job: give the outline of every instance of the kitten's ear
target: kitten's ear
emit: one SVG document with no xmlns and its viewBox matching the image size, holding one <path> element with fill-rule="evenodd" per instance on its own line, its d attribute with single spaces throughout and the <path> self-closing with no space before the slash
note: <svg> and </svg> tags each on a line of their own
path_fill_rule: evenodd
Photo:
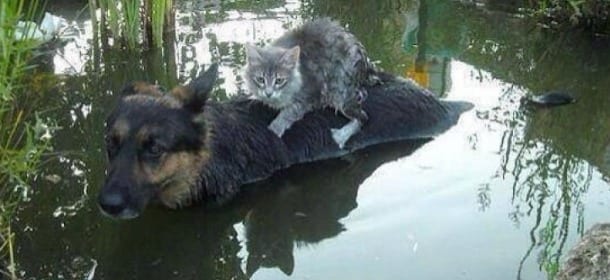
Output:
<svg viewBox="0 0 610 280">
<path fill-rule="evenodd" d="M 258 65 L 261 63 L 262 57 L 260 53 L 260 48 L 251 44 L 245 44 L 245 47 L 247 59 L 249 65 Z"/>
<path fill-rule="evenodd" d="M 171 94 L 178 100 L 182 102 L 182 107 L 191 111 L 194 113 L 198 113 L 202 111 L 205 104 L 217 78 L 218 72 L 218 64 L 214 63 L 204 72 L 188 84 L 184 86 L 177 86 L 171 90 Z"/>
<path fill-rule="evenodd" d="M 292 68 L 296 66 L 299 59 L 300 51 L 300 46 L 296 46 L 292 48 L 287 50 L 283 55 L 281 59 L 281 62 L 285 65 Z"/>
</svg>

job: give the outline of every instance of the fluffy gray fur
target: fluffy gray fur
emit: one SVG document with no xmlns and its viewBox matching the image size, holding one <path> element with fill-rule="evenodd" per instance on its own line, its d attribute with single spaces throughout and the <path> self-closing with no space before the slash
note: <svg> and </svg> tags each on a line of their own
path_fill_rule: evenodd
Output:
<svg viewBox="0 0 610 280">
<path fill-rule="evenodd" d="M 268 46 L 260 47 L 246 45 L 247 64 L 243 77 L 248 91 L 255 98 L 280 111 L 278 115 L 268 126 L 279 138 L 295 122 L 303 118 L 306 113 L 315 109 L 330 106 L 341 113 L 351 121 L 339 129 L 332 129 L 333 140 L 342 148 L 350 137 L 358 132 L 368 118 L 360 103 L 366 98 L 367 93 L 364 87 L 378 82 L 374 65 L 370 62 L 363 46 L 354 35 L 350 33 L 336 22 L 327 18 L 323 18 L 308 22 L 297 28 L 286 33 Z"/>
</svg>

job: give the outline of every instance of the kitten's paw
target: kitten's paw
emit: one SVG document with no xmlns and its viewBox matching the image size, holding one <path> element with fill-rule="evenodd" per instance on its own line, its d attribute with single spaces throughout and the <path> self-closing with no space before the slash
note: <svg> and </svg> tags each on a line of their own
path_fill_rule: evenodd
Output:
<svg viewBox="0 0 610 280">
<path fill-rule="evenodd" d="M 342 149 L 345 147 L 345 144 L 351 135 L 349 135 L 342 129 L 336 129 L 332 128 L 331 131 L 332 137 L 336 144 Z"/>
<path fill-rule="evenodd" d="M 286 129 L 285 127 L 277 122 L 272 122 L 268 127 L 269 131 L 270 130 L 279 137 L 281 138 L 283 135 Z"/>
</svg>

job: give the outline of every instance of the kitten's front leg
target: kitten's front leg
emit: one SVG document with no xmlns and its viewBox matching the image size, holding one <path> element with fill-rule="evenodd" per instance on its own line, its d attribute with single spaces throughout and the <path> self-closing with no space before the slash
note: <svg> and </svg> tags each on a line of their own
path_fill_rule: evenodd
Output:
<svg viewBox="0 0 610 280">
<path fill-rule="evenodd" d="M 282 109 L 278 115 L 270 124 L 268 128 L 275 133 L 278 137 L 282 137 L 285 131 L 291 127 L 293 123 L 303 118 L 303 117 L 307 111 L 304 107 L 296 104 L 283 109 Z"/>
<path fill-rule="evenodd" d="M 355 134 L 361 130 L 362 124 L 358 119 L 353 119 L 342 127 L 338 129 L 332 128 L 331 131 L 332 137 L 341 150 L 344 148 L 347 141 Z"/>
<path fill-rule="evenodd" d="M 364 123 L 368 120 L 368 116 L 361 106 L 361 100 L 356 103 L 350 103 L 345 105 L 341 110 L 344 116 L 350 119 L 350 122 L 338 129 L 333 128 L 331 131 L 333 140 L 335 141 L 339 148 L 343 149 L 348 140 L 355 134 L 359 132 Z"/>
<path fill-rule="evenodd" d="M 286 130 L 288 129 L 291 124 L 289 124 L 278 116 L 277 118 L 272 121 L 268 127 L 268 129 L 269 129 L 279 137 L 281 138 L 285 131 Z"/>
</svg>

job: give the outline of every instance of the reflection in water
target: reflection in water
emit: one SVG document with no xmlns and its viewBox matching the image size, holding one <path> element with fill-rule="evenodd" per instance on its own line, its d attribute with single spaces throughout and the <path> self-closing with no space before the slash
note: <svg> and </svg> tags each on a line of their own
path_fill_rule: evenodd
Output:
<svg viewBox="0 0 610 280">
<path fill-rule="evenodd" d="M 442 97 L 451 90 L 450 69 L 450 55 L 440 52 L 429 51 L 427 46 L 428 24 L 428 18 L 429 14 L 427 0 L 413 1 L 414 5 L 405 15 L 406 22 L 405 34 L 403 38 L 405 51 L 412 55 L 414 59 L 407 67 L 405 71 L 406 76 L 413 79 L 419 84 L 429 89 Z"/>
<path fill-rule="evenodd" d="M 319 164 L 302 166 L 292 169 L 285 175 L 273 181 L 274 189 L 273 195 L 263 194 L 255 200 L 255 205 L 247 214 L 244 220 L 246 235 L 246 246 L 248 253 L 246 270 L 248 275 L 252 275 L 259 267 L 277 267 L 287 275 L 291 274 L 294 268 L 293 246 L 308 246 L 337 235 L 343 231 L 344 227 L 339 221 L 357 207 L 356 198 L 359 185 L 376 170 L 378 166 L 385 162 L 409 155 L 426 141 L 399 143 L 374 147 L 349 156 L 341 160 L 329 161 Z"/>
<path fill-rule="evenodd" d="M 530 257 L 534 249 L 538 249 L 538 260 L 540 267 L 552 275 L 556 274 L 560 257 L 562 255 L 569 231 L 571 214 L 576 211 L 577 226 L 578 232 L 582 234 L 582 227 L 584 222 L 582 196 L 587 192 L 592 178 L 592 168 L 584 161 L 553 147 L 551 143 L 543 143 L 544 139 L 532 139 L 524 125 L 525 119 L 513 118 L 512 122 L 514 126 L 505 131 L 502 144 L 500 148 L 503 154 L 500 176 L 505 177 L 512 176 L 512 199 L 515 210 L 508 215 L 514 223 L 518 226 L 522 217 L 535 217 L 535 222 L 530 231 L 531 245 L 527 250 L 519 266 L 518 278 L 521 279 L 521 269 L 526 259 Z"/>
<path fill-rule="evenodd" d="M 468 8 L 454 1 L 434 0 L 332 1 L 314 0 L 292 1 L 177 1 L 175 44 L 167 44 L 163 49 L 146 52 L 128 52 L 107 46 L 89 47 L 88 20 L 81 24 L 80 33 L 54 58 L 54 82 L 40 104 L 63 129 L 55 133 L 54 140 L 58 158 L 52 158 L 37 181 L 33 201 L 20 215 L 17 255 L 26 278 L 83 278 L 94 273 L 96 279 L 190 279 L 202 277 L 217 279 L 277 278 L 286 275 L 305 278 L 333 264 L 332 272 L 341 276 L 350 271 L 380 273 L 378 279 L 398 279 L 407 274 L 422 279 L 446 279 L 449 272 L 471 279 L 487 279 L 484 275 L 501 273 L 505 279 L 543 278 L 538 269 L 552 276 L 562 255 L 587 225 L 606 219 L 610 170 L 610 100 L 606 92 L 610 89 L 610 53 L 601 51 L 608 43 L 592 42 L 575 34 L 553 37 L 504 12 Z M 268 181 L 247 187 L 248 191 L 224 207 L 208 209 L 193 208 L 177 212 L 151 208 L 138 220 L 116 223 L 100 216 L 93 198 L 103 179 L 103 120 L 115 101 L 114 92 L 129 80 L 144 79 L 168 86 L 191 79 L 202 65 L 219 62 L 221 79 L 214 98 L 225 99 L 240 92 L 240 69 L 244 62 L 243 42 L 267 42 L 304 20 L 322 15 L 338 18 L 358 36 L 384 70 L 405 74 L 452 100 L 467 97 L 477 105 L 473 122 L 459 123 L 457 129 L 468 130 L 470 125 L 483 127 L 462 138 L 436 139 L 410 157 L 406 157 L 422 143 L 404 143 L 377 147 L 343 159 L 292 168 Z M 532 110 L 519 107 L 519 98 L 558 88 L 575 94 L 579 103 L 550 110 Z M 382 163 L 401 159 L 384 165 L 394 171 L 384 179 L 370 180 L 368 188 L 359 188 Z M 427 191 L 417 187 L 430 178 L 445 178 Z M 346 256 L 353 246 L 373 258 Z M 463 166 L 437 166 L 463 158 L 472 160 Z M 385 187 L 397 181 L 409 183 L 408 187 Z M 417 167 L 400 169 L 407 158 Z M 408 242 L 416 230 L 418 247 Z M 344 258 L 362 263 L 341 266 Z M 412 218 L 404 205 L 416 208 Z M 453 145 L 467 140 L 466 148 Z M 481 247 L 461 248 L 462 243 Z M 343 247 L 338 243 L 357 241 Z M 472 83 L 484 89 L 478 92 Z"/>
<path fill-rule="evenodd" d="M 564 36 L 558 40 L 533 29 L 528 29 L 528 37 L 517 34 L 523 30 L 518 21 L 492 19 L 498 12 L 482 13 L 478 16 L 487 19 L 491 26 L 480 25 L 470 20 L 457 25 L 447 23 L 449 5 L 440 4 L 436 1 L 422 0 L 420 10 L 428 8 L 426 4 L 436 7 L 436 12 L 427 14 L 430 18 L 418 14 L 419 26 L 417 36 L 406 36 L 411 39 L 418 38 L 417 46 L 438 53 L 452 53 L 453 57 L 476 65 L 507 81 L 514 82 L 535 92 L 551 89 L 570 89 L 587 99 L 580 106 L 591 108 L 598 114 L 577 114 L 574 107 L 551 110 L 529 111 L 514 105 L 519 103 L 519 90 L 509 88 L 500 101 L 500 105 L 488 112 L 480 112 L 480 119 L 498 124 L 504 132 L 500 145 L 501 162 L 499 171 L 491 181 L 480 186 L 478 197 L 481 210 L 490 207 L 490 186 L 496 181 L 512 180 L 512 204 L 515 209 L 508 214 L 515 226 L 521 225 L 521 220 L 535 218 L 529 232 L 531 243 L 519 265 L 517 278 L 521 279 L 522 268 L 527 259 L 536 251 L 540 269 L 545 270 L 550 277 L 554 276 L 572 227 L 581 235 L 584 224 L 584 195 L 588 192 L 596 167 L 603 173 L 607 166 L 600 158 L 608 147 L 610 131 L 606 120 L 610 117 L 606 114 L 599 115 L 608 105 L 608 99 L 595 94 L 596 86 L 601 82 L 608 86 L 605 79 L 591 79 L 609 71 L 608 65 L 600 66 L 598 61 L 600 52 L 594 52 L 596 45 L 587 45 L 588 41 Z M 434 36 L 435 30 L 428 31 L 427 42 L 421 43 L 422 27 L 429 29 L 440 24 L 446 29 L 445 34 L 462 34 L 459 40 L 446 36 Z M 590 80 L 591 83 L 566 83 L 565 77 L 572 77 L 578 75 L 578 80 Z M 495 32 L 500 26 L 515 33 Z M 603 104 L 593 104 L 591 99 L 595 99 Z M 474 9 L 466 13 L 478 13 Z M 603 58 L 608 61 L 607 55 Z"/>
<path fill-rule="evenodd" d="M 575 107 L 547 110 L 532 110 L 522 106 L 514 110 L 498 109 L 493 112 L 492 121 L 505 124 L 506 128 L 500 147 L 502 155 L 499 176 L 512 179 L 512 199 L 514 210 L 508 215 L 517 226 L 524 217 L 535 217 L 535 221 L 530 230 L 531 245 L 526 251 L 519 267 L 518 277 L 520 280 L 522 265 L 536 249 L 539 267 L 552 277 L 557 271 L 560 258 L 564 252 L 569 234 L 582 234 L 585 222 L 583 198 L 588 191 L 595 173 L 594 169 L 597 164 L 602 171 L 605 167 L 597 160 L 603 152 L 604 146 L 593 147 L 594 139 L 608 139 L 610 132 L 605 124 L 600 127 L 598 118 L 607 120 L 609 116 L 592 116 L 588 114 L 574 114 Z M 551 42 L 545 55 L 531 71 L 535 72 L 548 61 L 571 56 L 571 52 L 561 52 L 562 47 L 574 43 L 567 41 Z M 590 98 L 590 89 L 586 83 L 577 88 L 571 87 L 586 99 Z M 542 88 L 551 83 L 545 81 L 523 81 L 528 88 Z M 588 101 L 583 101 L 591 108 L 605 108 L 609 103 L 593 105 Z M 518 104 L 517 98 L 513 95 L 509 103 Z M 559 72 L 559 79 L 570 74 Z M 577 231 L 571 233 L 570 228 Z"/>
</svg>

